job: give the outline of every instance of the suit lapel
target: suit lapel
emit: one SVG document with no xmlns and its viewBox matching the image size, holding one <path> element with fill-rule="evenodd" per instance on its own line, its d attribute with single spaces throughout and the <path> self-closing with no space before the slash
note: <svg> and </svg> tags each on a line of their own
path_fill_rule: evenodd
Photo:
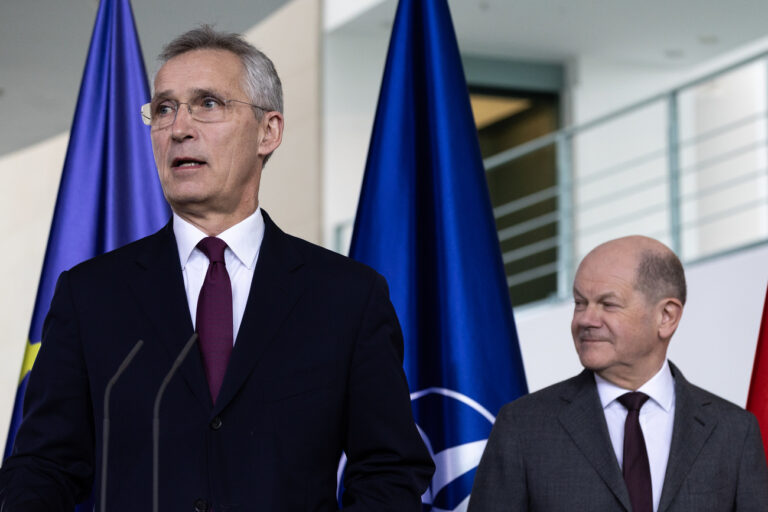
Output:
<svg viewBox="0 0 768 512">
<path fill-rule="evenodd" d="M 577 378 L 571 391 L 563 394 L 562 399 L 568 403 L 559 414 L 559 421 L 582 453 L 626 510 L 631 510 L 628 493 L 611 444 L 603 412 L 592 374 L 585 369 Z"/>
<path fill-rule="evenodd" d="M 269 346 L 290 311 L 303 293 L 302 282 L 300 278 L 303 259 L 290 240 L 271 220 L 267 214 L 262 210 L 265 223 L 265 231 L 255 270 L 243 318 L 222 386 L 212 414 L 218 414 L 232 399 L 247 379 L 263 351 Z"/>
<path fill-rule="evenodd" d="M 188 308 L 176 243 L 171 222 L 160 231 L 148 239 L 142 251 L 138 253 L 129 278 L 129 282 L 141 307 L 154 326 L 161 343 L 165 346 L 169 356 L 168 370 L 193 332 L 192 322 Z M 192 349 L 178 370 L 193 393 L 207 410 L 211 408 L 211 400 L 199 350 Z"/>
<path fill-rule="evenodd" d="M 670 362 L 675 381 L 675 412 L 673 432 L 668 463 L 658 511 L 663 512 L 671 505 L 681 486 L 703 446 L 717 424 L 717 418 L 707 410 L 712 401 L 707 398 L 697 397 L 694 388 L 685 379 L 679 369 Z"/>
</svg>

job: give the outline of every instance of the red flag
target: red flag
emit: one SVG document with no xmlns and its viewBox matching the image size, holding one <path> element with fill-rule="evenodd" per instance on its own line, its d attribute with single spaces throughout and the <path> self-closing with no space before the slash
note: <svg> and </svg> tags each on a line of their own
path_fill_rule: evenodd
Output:
<svg viewBox="0 0 768 512">
<path fill-rule="evenodd" d="M 767 291 L 756 350 L 755 360 L 752 375 L 747 404 L 747 409 L 753 413 L 757 418 L 760 426 L 764 447 L 766 451 L 766 457 L 768 457 L 768 289 Z"/>
</svg>

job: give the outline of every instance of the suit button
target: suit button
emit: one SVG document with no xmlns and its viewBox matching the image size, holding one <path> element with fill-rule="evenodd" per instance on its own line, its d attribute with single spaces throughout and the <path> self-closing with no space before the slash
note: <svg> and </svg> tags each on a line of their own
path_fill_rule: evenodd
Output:
<svg viewBox="0 0 768 512">
<path fill-rule="evenodd" d="M 219 430 L 222 426 L 222 421 L 220 417 L 216 416 L 211 422 L 209 427 L 213 430 Z"/>
<path fill-rule="evenodd" d="M 201 499 L 197 499 L 194 504 L 194 511 L 197 512 L 206 512 L 209 510 L 209 506 L 206 500 Z"/>
</svg>

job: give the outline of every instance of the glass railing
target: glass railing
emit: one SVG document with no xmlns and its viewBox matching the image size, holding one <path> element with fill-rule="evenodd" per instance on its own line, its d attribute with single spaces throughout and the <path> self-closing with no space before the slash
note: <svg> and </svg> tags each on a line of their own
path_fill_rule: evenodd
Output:
<svg viewBox="0 0 768 512">
<path fill-rule="evenodd" d="M 656 238 L 672 247 L 686 264 L 768 240 L 768 54 L 762 54 L 590 122 L 558 131 L 484 159 L 486 173 L 515 173 L 515 179 L 527 180 L 538 171 L 533 154 L 550 151 L 556 162 L 556 186 L 545 186 L 510 202 L 493 205 L 508 285 L 515 305 L 546 297 L 561 298 L 569 296 L 575 265 L 593 246 L 612 238 L 636 233 Z M 348 248 L 353 220 L 336 225 L 334 248 L 343 254 Z M 544 291 L 531 300 L 525 290 L 537 287 Z"/>
</svg>

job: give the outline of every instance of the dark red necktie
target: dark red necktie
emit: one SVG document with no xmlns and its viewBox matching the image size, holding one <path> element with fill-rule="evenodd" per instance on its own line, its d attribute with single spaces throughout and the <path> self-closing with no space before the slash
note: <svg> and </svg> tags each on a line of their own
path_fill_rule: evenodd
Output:
<svg viewBox="0 0 768 512">
<path fill-rule="evenodd" d="M 209 259 L 209 266 L 199 295 L 196 318 L 196 325 L 199 338 L 199 344 L 212 399 L 215 404 L 233 347 L 233 322 L 231 282 L 225 265 L 224 251 L 227 246 L 223 240 L 213 237 L 207 237 L 200 241 L 197 246 Z"/>
<path fill-rule="evenodd" d="M 633 512 L 653 512 L 653 501 L 650 466 L 645 442 L 639 421 L 639 412 L 644 403 L 648 400 L 649 396 L 640 392 L 630 392 L 618 397 L 619 402 L 627 408 L 628 412 L 625 423 L 623 454 L 623 476 L 628 489 Z"/>
</svg>

